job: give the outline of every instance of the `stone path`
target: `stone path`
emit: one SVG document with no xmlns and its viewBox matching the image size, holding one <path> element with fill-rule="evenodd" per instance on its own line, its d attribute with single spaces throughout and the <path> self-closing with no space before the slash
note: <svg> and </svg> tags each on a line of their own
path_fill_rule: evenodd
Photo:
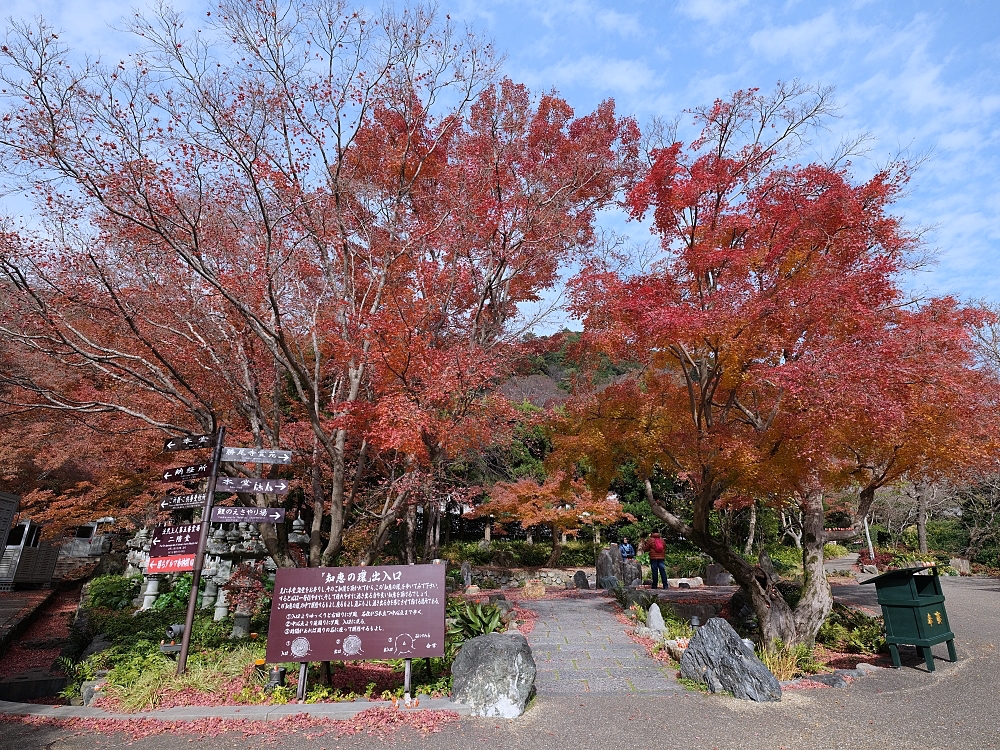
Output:
<svg viewBox="0 0 1000 750">
<path fill-rule="evenodd" d="M 528 637 L 538 671 L 535 684 L 538 695 L 579 695 L 587 693 L 612 694 L 646 693 L 659 694 L 683 690 L 670 671 L 650 658 L 642 647 L 631 640 L 625 633 L 625 626 L 615 618 L 613 602 L 602 595 L 584 594 L 577 598 L 562 598 L 521 603 L 540 615 Z"/>
<path fill-rule="evenodd" d="M 829 573 L 836 571 L 851 571 L 858 562 L 860 555 L 857 553 L 850 553 L 847 556 L 824 561 L 824 572 Z"/>
</svg>

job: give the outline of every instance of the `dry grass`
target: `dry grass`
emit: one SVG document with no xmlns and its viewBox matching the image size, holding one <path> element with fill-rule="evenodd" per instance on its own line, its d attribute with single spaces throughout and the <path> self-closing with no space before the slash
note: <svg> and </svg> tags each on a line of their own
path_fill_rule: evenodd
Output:
<svg viewBox="0 0 1000 750">
<path fill-rule="evenodd" d="M 158 707 L 169 697 L 183 693 L 189 696 L 202 694 L 208 697 L 232 691 L 234 681 L 239 681 L 251 672 L 254 661 L 262 656 L 262 647 L 257 644 L 242 646 L 233 650 L 221 650 L 193 655 L 189 660 L 185 673 L 179 677 L 176 673 L 176 662 L 166 658 L 148 665 L 136 679 L 128 684 L 114 684 L 107 687 L 107 695 L 119 704 L 125 711 L 143 711 Z"/>
</svg>

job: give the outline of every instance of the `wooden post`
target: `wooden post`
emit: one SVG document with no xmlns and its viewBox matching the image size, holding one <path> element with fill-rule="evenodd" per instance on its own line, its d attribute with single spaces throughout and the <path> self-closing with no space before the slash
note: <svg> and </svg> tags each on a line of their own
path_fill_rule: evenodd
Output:
<svg viewBox="0 0 1000 750">
<path fill-rule="evenodd" d="M 297 700 L 301 702 L 305 700 L 306 690 L 306 686 L 308 671 L 308 662 L 301 662 L 300 665 L 299 677 L 296 696 Z"/>
<path fill-rule="evenodd" d="M 218 429 L 204 505 L 202 511 L 201 530 L 192 573 L 192 587 L 189 599 L 181 645 L 181 649 L 178 656 L 177 674 L 182 675 L 185 670 L 190 641 L 200 584 L 201 575 L 204 565 L 204 554 L 210 529 L 211 513 L 214 500 L 214 493 L 226 430 L 224 425 Z"/>
<path fill-rule="evenodd" d="M 408 708 L 411 704 L 411 679 L 412 659 L 406 657 L 405 661 L 404 672 L 404 705 Z"/>
</svg>

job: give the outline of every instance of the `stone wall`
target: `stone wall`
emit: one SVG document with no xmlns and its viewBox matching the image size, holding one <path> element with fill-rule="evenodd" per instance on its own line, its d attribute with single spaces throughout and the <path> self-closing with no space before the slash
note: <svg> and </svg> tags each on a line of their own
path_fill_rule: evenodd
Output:
<svg viewBox="0 0 1000 750">
<path fill-rule="evenodd" d="M 526 580 L 533 579 L 541 579 L 546 586 L 564 587 L 568 581 L 572 581 L 572 576 L 575 571 L 566 571 L 559 569 L 525 569 L 517 568 L 513 569 L 484 567 L 472 569 L 472 583 L 485 589 L 492 588 L 508 588 L 521 587 Z"/>
</svg>

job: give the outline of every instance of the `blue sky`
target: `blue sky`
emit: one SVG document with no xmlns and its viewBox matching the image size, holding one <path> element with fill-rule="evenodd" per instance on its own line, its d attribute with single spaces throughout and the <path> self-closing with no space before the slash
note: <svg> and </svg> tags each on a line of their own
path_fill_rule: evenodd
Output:
<svg viewBox="0 0 1000 750">
<path fill-rule="evenodd" d="M 874 139 L 868 157 L 854 160 L 861 177 L 902 150 L 914 156 L 929 154 L 897 209 L 912 227 L 927 227 L 926 244 L 938 253 L 936 264 L 907 281 L 914 291 L 1000 301 L 1000 45 L 1000 4 L 983 0 L 951 0 L 947 2 L 854 0 L 827 2 L 740 0 L 639 0 L 627 3 L 596 0 L 439 0 L 441 11 L 491 37 L 507 58 L 505 73 L 539 91 L 556 88 L 582 115 L 607 97 L 615 98 L 620 113 L 634 114 L 641 123 L 656 115 L 671 118 L 741 87 L 771 88 L 780 79 L 834 86 L 841 114 L 814 143 L 815 156 L 822 159 L 843 136 L 870 132 Z M 53 0 L 8 0 L 6 14 L 24 19 L 40 13 L 64 31 L 62 39 L 75 47 L 119 56 L 125 40 L 108 28 L 120 18 L 124 7 L 118 2 L 69 2 Z M 603 218 L 607 226 L 644 242 L 650 238 L 642 226 L 628 226 L 613 212 Z M 204 3 L 185 0 L 177 5 L 199 11 Z"/>
</svg>

